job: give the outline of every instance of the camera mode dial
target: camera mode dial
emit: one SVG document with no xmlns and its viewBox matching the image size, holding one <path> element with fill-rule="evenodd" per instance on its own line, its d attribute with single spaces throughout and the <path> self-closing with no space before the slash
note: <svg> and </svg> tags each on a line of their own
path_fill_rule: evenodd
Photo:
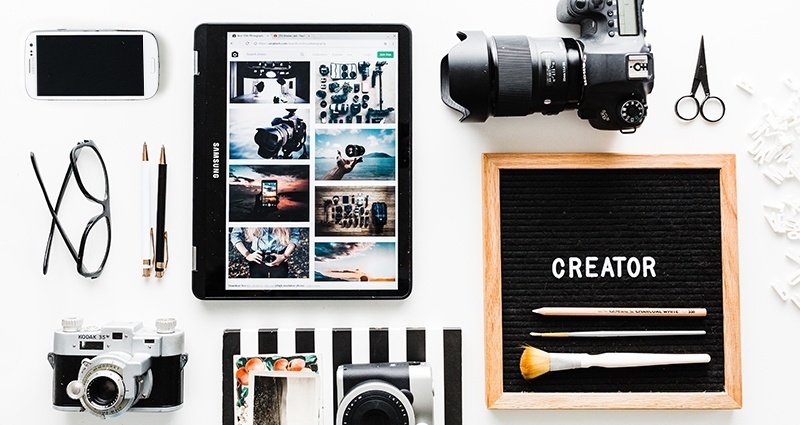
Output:
<svg viewBox="0 0 800 425">
<path fill-rule="evenodd" d="M 624 102 L 620 108 L 620 116 L 625 123 L 633 125 L 637 125 L 642 123 L 646 114 L 646 107 L 639 99 L 632 99 Z"/>
</svg>

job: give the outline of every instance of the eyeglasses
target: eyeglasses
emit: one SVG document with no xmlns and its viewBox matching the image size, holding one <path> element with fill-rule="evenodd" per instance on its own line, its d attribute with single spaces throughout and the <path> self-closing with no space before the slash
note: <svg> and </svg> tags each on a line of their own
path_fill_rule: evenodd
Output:
<svg viewBox="0 0 800 425">
<path fill-rule="evenodd" d="M 90 140 L 86 140 L 73 147 L 70 153 L 70 163 L 63 181 L 58 197 L 54 207 L 45 188 L 39 170 L 34 153 L 30 154 L 32 165 L 52 218 L 50 229 L 43 260 L 43 273 L 47 275 L 51 246 L 54 233 L 57 229 L 76 263 L 78 273 L 87 278 L 95 278 L 100 275 L 106 262 L 110 250 L 111 240 L 111 230 L 109 185 L 106 165 L 95 143 Z M 67 186 L 73 174 L 80 190 L 85 198 L 89 201 L 102 206 L 102 212 L 89 220 L 84 230 L 77 251 L 70 240 L 62 223 L 59 219 L 58 215 Z M 105 226 L 96 226 L 100 222 L 105 222 Z M 95 178 L 100 176 L 102 170 L 102 179 Z M 99 185 L 100 179 L 104 185 Z"/>
</svg>

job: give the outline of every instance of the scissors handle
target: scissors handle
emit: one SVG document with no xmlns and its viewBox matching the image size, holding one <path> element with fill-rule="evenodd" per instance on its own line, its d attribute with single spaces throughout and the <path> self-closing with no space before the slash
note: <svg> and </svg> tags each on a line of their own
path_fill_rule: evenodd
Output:
<svg viewBox="0 0 800 425">
<path fill-rule="evenodd" d="M 675 113 L 677 117 L 685 121 L 690 121 L 695 119 L 701 112 L 701 105 L 697 98 L 692 94 L 681 96 L 675 103 Z M 692 101 L 690 103 L 686 100 Z M 692 106 L 686 106 L 688 105 L 694 105 Z M 681 112 L 682 109 L 685 112 Z"/>
<path fill-rule="evenodd" d="M 714 123 L 720 121 L 724 117 L 726 110 L 725 104 L 722 99 L 716 96 L 707 95 L 703 101 L 700 105 L 700 115 L 708 122 Z M 710 100 L 712 105 L 717 103 L 720 109 L 719 113 L 714 115 L 710 117 L 705 113 L 705 106 Z"/>
</svg>

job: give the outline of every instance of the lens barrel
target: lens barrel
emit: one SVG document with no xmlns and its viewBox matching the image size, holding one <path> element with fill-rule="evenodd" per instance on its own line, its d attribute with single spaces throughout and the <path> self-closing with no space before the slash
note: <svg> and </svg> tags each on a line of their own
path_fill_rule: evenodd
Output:
<svg viewBox="0 0 800 425">
<path fill-rule="evenodd" d="M 453 47 L 441 64 L 441 95 L 444 103 L 462 113 L 462 121 L 485 121 L 488 116 L 522 116 L 537 112 L 549 115 L 556 114 L 566 109 L 576 109 L 581 100 L 585 83 L 583 75 L 583 59 L 580 45 L 577 40 L 569 38 L 533 38 L 521 35 L 487 37 L 482 31 L 457 33 L 462 42 Z"/>
<path fill-rule="evenodd" d="M 362 156 L 365 154 L 366 150 L 364 146 L 351 144 L 346 146 L 345 151 L 346 155 L 351 158 L 355 157 Z"/>
<path fill-rule="evenodd" d="M 87 398 L 92 404 L 102 408 L 109 408 L 114 406 L 114 405 L 121 396 L 119 387 L 111 378 L 104 376 L 100 376 L 91 380 L 86 387 Z"/>
<path fill-rule="evenodd" d="M 286 123 L 282 123 L 273 127 L 263 128 L 258 128 L 254 136 L 254 141 L 259 147 L 258 154 L 265 158 L 271 158 L 275 156 L 283 145 L 284 146 L 291 137 L 292 130 Z"/>
</svg>

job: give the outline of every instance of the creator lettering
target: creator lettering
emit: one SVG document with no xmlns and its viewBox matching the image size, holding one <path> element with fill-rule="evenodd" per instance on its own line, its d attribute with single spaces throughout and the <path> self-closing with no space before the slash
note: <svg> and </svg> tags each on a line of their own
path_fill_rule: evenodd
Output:
<svg viewBox="0 0 800 425">
<path fill-rule="evenodd" d="M 553 276 L 557 279 L 567 276 L 571 279 L 618 278 L 626 277 L 635 278 L 656 277 L 656 261 L 653 257 L 645 256 L 641 258 L 620 256 L 606 257 L 602 260 L 595 256 L 588 256 L 584 258 L 574 257 L 554 259 L 551 266 Z"/>
</svg>

